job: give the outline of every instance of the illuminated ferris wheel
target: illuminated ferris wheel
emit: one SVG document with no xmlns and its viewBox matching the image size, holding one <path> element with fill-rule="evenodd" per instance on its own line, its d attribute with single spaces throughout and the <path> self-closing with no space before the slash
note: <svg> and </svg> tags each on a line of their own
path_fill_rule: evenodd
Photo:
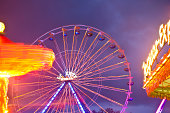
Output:
<svg viewBox="0 0 170 113">
<path fill-rule="evenodd" d="M 52 30 L 44 34 L 34 41 L 32 44 L 41 45 L 45 47 L 49 48 L 53 50 L 55 54 L 55 60 L 51 69 L 47 71 L 39 70 L 41 71 L 32 72 L 19 78 L 12 81 L 13 85 L 13 101 L 16 106 L 16 111 L 20 113 L 28 113 L 32 112 L 43 113 L 58 113 L 63 112 L 76 113 L 80 112 L 85 113 L 89 113 L 93 110 L 98 110 L 100 109 L 106 112 L 108 111 L 104 110 L 108 107 L 112 108 L 123 113 L 127 107 L 128 101 L 133 100 L 130 96 L 132 92 L 131 87 L 133 84 L 129 64 L 125 56 L 124 52 L 116 42 L 109 35 L 98 29 L 89 26 L 81 25 L 70 25 L 68 26 L 63 26 Z"/>
</svg>

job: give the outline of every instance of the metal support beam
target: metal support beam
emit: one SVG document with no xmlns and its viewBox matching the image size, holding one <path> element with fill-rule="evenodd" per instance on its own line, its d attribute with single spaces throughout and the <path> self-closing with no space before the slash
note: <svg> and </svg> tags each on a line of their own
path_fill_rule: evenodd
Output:
<svg viewBox="0 0 170 113">
<path fill-rule="evenodd" d="M 48 108 L 52 102 L 61 90 L 64 86 L 65 85 L 65 81 L 56 92 L 53 96 L 49 102 L 45 107 L 41 113 L 45 113 Z"/>
<path fill-rule="evenodd" d="M 167 100 L 165 99 L 163 99 L 156 112 L 157 113 L 161 113 L 165 104 Z"/>
<path fill-rule="evenodd" d="M 79 106 L 82 112 L 83 113 L 85 113 L 85 111 L 82 105 L 75 92 L 70 82 L 68 84 L 70 87 L 73 94 L 76 99 Z"/>
</svg>

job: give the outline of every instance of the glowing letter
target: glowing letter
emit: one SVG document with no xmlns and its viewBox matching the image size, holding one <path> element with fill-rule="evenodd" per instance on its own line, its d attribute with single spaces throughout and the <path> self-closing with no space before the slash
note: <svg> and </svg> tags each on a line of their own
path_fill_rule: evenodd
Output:
<svg viewBox="0 0 170 113">
<path fill-rule="evenodd" d="M 160 45 L 161 49 L 164 45 L 166 40 L 167 43 L 167 40 L 168 42 L 166 33 L 167 31 L 166 32 L 167 25 L 163 25 L 163 23 L 160 27 L 159 31 L 160 39 Z"/>
</svg>

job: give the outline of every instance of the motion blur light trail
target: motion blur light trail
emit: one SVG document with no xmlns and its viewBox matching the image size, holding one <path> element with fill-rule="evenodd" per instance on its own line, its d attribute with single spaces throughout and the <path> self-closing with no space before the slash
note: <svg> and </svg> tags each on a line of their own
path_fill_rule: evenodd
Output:
<svg viewBox="0 0 170 113">
<path fill-rule="evenodd" d="M 8 79 L 9 77 L 20 76 L 32 71 L 37 70 L 46 70 L 50 68 L 55 58 L 53 51 L 51 49 L 43 48 L 42 46 L 32 45 L 25 45 L 22 43 L 14 43 L 11 41 L 6 37 L 5 37 L 3 32 L 5 28 L 5 26 L 4 24 L 0 22 L 0 113 L 7 113 L 8 111 L 7 105 L 8 101 L 7 92 L 8 83 Z"/>
<path fill-rule="evenodd" d="M 169 46 L 167 47 L 168 51 L 163 55 L 159 62 L 159 63 L 156 64 L 155 68 L 153 68 L 154 66 L 154 62 L 157 61 L 158 56 L 160 52 L 163 48 L 164 47 L 166 47 L 165 44 L 170 45 L 170 19 L 166 25 L 162 24 L 160 27 L 159 32 L 159 39 L 156 40 L 150 53 L 149 54 L 148 58 L 147 58 L 146 62 L 143 62 L 143 67 L 142 67 L 144 71 L 144 83 L 143 88 L 145 88 L 148 96 L 155 98 L 160 98 L 164 100 L 162 102 L 156 113 L 161 113 L 164 104 L 166 99 L 169 100 L 170 100 L 170 85 L 169 87 L 170 81 L 170 50 Z"/>
</svg>

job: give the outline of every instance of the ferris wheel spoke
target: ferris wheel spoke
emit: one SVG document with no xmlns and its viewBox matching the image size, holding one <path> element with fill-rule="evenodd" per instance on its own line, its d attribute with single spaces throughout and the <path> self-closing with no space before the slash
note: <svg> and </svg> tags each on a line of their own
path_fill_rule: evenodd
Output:
<svg viewBox="0 0 170 113">
<path fill-rule="evenodd" d="M 21 110 L 30 105 L 38 100 L 51 92 L 55 89 L 56 89 L 56 87 L 52 89 L 46 93 L 34 100 L 21 108 L 17 110 L 17 112 L 21 111 Z"/>
<path fill-rule="evenodd" d="M 19 95 L 15 97 L 14 96 L 14 100 L 16 98 L 22 97 L 29 94 L 30 96 L 30 94 L 38 92 L 39 94 L 40 91 L 44 91 L 46 88 L 48 91 L 50 87 L 54 86 L 60 83 L 57 83 L 55 84 L 41 88 L 27 93 Z M 48 88 L 48 89 L 47 89 L 47 88 Z"/>
<path fill-rule="evenodd" d="M 57 105 L 53 108 L 52 113 L 54 111 L 58 111 L 59 107 L 60 107 L 60 103 L 63 103 L 61 102 L 63 97 L 64 97 L 65 89 L 65 87 L 62 92 L 61 97 L 57 102 L 57 99 L 55 103 L 57 103 Z"/>
<path fill-rule="evenodd" d="M 66 108 L 68 109 L 66 109 L 67 113 L 68 113 L 69 109 L 69 92 L 67 87 L 67 96 L 66 94 L 67 98 L 67 102 L 66 100 L 67 106 Z"/>
<path fill-rule="evenodd" d="M 99 35 L 101 33 L 99 32 L 89 47 L 86 51 L 84 55 L 82 57 L 77 65 L 79 65 L 87 54 L 89 50 L 92 46 Z"/>
<path fill-rule="evenodd" d="M 64 109 L 63 110 L 65 109 L 65 103 L 66 99 L 65 101 L 66 97 L 66 94 L 67 92 L 65 87 L 65 92 L 63 96 L 62 100 L 61 104 L 62 102 L 62 106 L 60 106 Z M 62 111 L 62 109 L 59 110 Z M 65 96 L 64 97 L 64 95 L 65 95 Z M 64 112 L 65 111 L 63 111 L 63 112 Z"/>
<path fill-rule="evenodd" d="M 102 53 L 104 53 L 108 48 L 107 46 L 106 48 L 102 49 L 99 54 L 96 54 L 96 56 L 95 57 L 93 56 L 94 58 L 91 57 L 90 58 L 89 57 L 91 53 L 89 53 L 89 55 L 87 55 L 87 57 L 84 59 L 84 62 L 81 64 L 81 66 L 78 68 L 77 72 L 78 72 L 83 69 L 84 66 L 84 69 L 87 68 L 89 65 L 92 64 L 100 55 L 102 55 Z M 98 42 L 96 42 L 96 45 Z M 93 49 L 95 49 L 94 47 Z M 92 52 L 92 51 L 91 51 Z M 89 59 L 88 59 L 89 58 Z M 90 61 L 89 61 L 90 60 Z"/>
<path fill-rule="evenodd" d="M 76 83 L 73 83 L 80 87 L 90 92 L 103 98 L 104 99 L 105 99 L 111 102 L 123 107 L 123 105 L 118 102 L 115 101 L 103 95 L 98 93 L 98 92 L 93 91 L 80 85 Z"/>
<path fill-rule="evenodd" d="M 86 82 L 99 81 L 104 81 L 117 80 L 128 79 L 131 77 L 128 75 L 122 75 L 118 76 L 110 76 L 102 77 L 104 76 L 99 77 L 87 78 L 83 78 L 79 79 L 79 82 Z"/>
<path fill-rule="evenodd" d="M 74 62 L 76 57 L 76 51 L 73 52 L 73 55 L 72 64 L 71 68 L 72 66 L 71 71 L 73 71 Z M 75 40 L 74 50 L 76 50 L 77 46 L 77 39 L 78 35 L 77 37 L 76 35 Z"/>
<path fill-rule="evenodd" d="M 72 113 L 73 112 L 72 109 L 73 111 L 73 106 L 71 106 L 75 104 L 72 104 L 72 98 L 71 100 L 72 96 L 71 98 L 71 92 L 69 87 L 69 104 L 71 112 Z"/>
<path fill-rule="evenodd" d="M 113 67 L 109 69 L 101 71 L 97 72 L 99 73 L 91 72 L 87 73 L 89 74 L 81 75 L 84 76 L 84 78 L 87 78 L 95 76 L 106 72 L 112 70 L 122 67 L 123 67 L 123 65 L 121 66 Z"/>
<path fill-rule="evenodd" d="M 88 28 L 87 28 L 84 35 L 79 48 L 78 51 L 78 52 L 75 59 L 73 64 L 72 71 L 73 71 L 75 64 L 77 61 L 78 56 L 80 52 L 82 46 L 84 42 L 84 40 L 87 34 Z"/>
<path fill-rule="evenodd" d="M 62 57 L 60 49 L 56 40 L 54 36 L 53 37 L 54 43 L 57 50 L 59 54 L 59 56 L 62 62 L 63 67 L 66 69 L 66 67 L 63 57 Z M 62 69 L 62 71 L 63 71 L 63 70 Z"/>
<path fill-rule="evenodd" d="M 80 79 L 81 77 L 86 75 L 87 78 L 87 75 L 91 77 L 95 75 L 103 73 L 111 70 L 119 68 L 125 66 L 125 64 L 124 66 L 125 61 L 122 62 L 120 62 L 116 64 L 110 65 L 106 67 L 102 68 L 99 68 L 95 70 L 91 70 L 81 75 L 77 74 L 77 77 L 78 75 Z M 92 75 L 89 75 L 90 74 Z"/>
<path fill-rule="evenodd" d="M 56 60 L 55 58 L 54 63 L 56 63 L 59 68 L 63 73 L 64 71 L 61 67 L 60 65 Z M 60 72 L 55 68 L 52 66 L 53 69 L 59 73 L 62 73 Z"/>
<path fill-rule="evenodd" d="M 88 66 L 85 67 L 85 63 L 86 65 L 90 65 L 93 61 L 90 61 L 86 63 L 87 59 L 88 59 L 95 48 L 97 46 L 98 42 L 98 40 L 94 45 L 94 47 L 87 53 L 86 58 L 85 57 L 82 61 L 82 64 L 79 65 L 77 69 L 78 69 L 77 72 L 79 72 L 82 68 L 83 67 L 87 68 L 86 67 Z M 96 56 L 95 58 L 97 58 Z"/>
<path fill-rule="evenodd" d="M 102 54 L 106 49 L 107 51 L 108 46 L 107 48 L 101 50 L 101 52 L 97 55 L 96 53 L 97 56 L 94 57 L 93 55 L 94 59 L 93 57 L 92 62 L 91 60 L 90 62 L 91 58 L 89 59 L 80 66 L 80 68 L 78 68 L 77 73 L 81 70 L 82 70 L 84 66 L 84 68 L 89 67 L 85 65 L 88 65 L 92 63 L 101 55 L 102 55 Z"/>
<path fill-rule="evenodd" d="M 49 70 L 45 71 L 48 72 L 48 73 L 53 75 L 57 77 L 60 76 L 54 73 Z M 54 76 L 54 78 L 55 78 L 55 77 Z"/>
<path fill-rule="evenodd" d="M 59 86 L 61 87 L 57 88 L 57 91 L 56 89 L 55 93 L 48 103 L 44 108 L 42 111 L 42 113 L 45 113 L 47 111 L 48 112 L 51 108 L 50 107 L 52 106 L 52 102 L 53 104 L 57 96 L 61 91 L 64 86 L 65 86 L 65 82 L 64 82 Z"/>
<path fill-rule="evenodd" d="M 79 91 L 87 97 L 94 103 L 98 106 L 105 112 L 106 112 L 104 108 L 99 105 L 96 101 L 91 98 L 89 97 L 91 96 L 89 96 L 85 93 L 79 88 L 75 85 L 73 84 Z"/>
<path fill-rule="evenodd" d="M 48 75 L 44 75 L 36 73 L 31 74 L 28 76 L 31 76 L 43 78 L 50 80 L 55 80 L 56 78 L 57 77 L 53 77 Z"/>
<path fill-rule="evenodd" d="M 102 53 L 108 48 L 104 49 L 103 49 L 100 54 L 95 57 L 96 58 L 91 59 L 91 61 L 88 61 L 86 64 L 86 62 L 88 59 L 91 53 L 89 53 L 89 54 L 84 61 L 85 62 L 81 64 L 83 65 L 80 66 L 80 68 L 78 68 L 77 72 L 78 72 L 83 69 L 81 68 L 83 67 L 84 67 L 83 71 L 84 70 L 90 66 L 88 65 L 91 65 L 101 54 Z M 111 56 L 109 55 L 106 56 L 107 59 L 107 56 Z M 95 49 L 95 48 L 96 47 L 92 48 Z M 105 59 L 104 57 L 103 60 Z M 97 43 L 96 44 L 97 46 Z M 91 50 L 91 52 L 92 52 L 92 51 Z M 111 52 L 111 54 L 112 54 L 112 53 Z M 101 58 L 101 60 L 102 60 L 102 59 Z"/>
<path fill-rule="evenodd" d="M 84 43 L 84 44 L 81 49 L 80 51 L 82 51 L 80 54 L 78 59 L 77 64 L 81 62 L 80 61 L 82 57 L 84 52 L 83 51 L 85 51 L 86 43 L 87 45 L 88 38 L 86 36 Z"/>
<path fill-rule="evenodd" d="M 73 52 L 74 48 L 75 39 L 75 35 L 76 25 L 74 28 L 74 32 L 73 36 L 72 45 L 71 53 L 69 65 L 69 72 L 71 69 L 72 57 Z"/>
<path fill-rule="evenodd" d="M 68 48 L 67 50 L 68 47 L 67 46 L 66 37 L 64 36 L 65 32 L 64 28 L 62 28 L 63 34 L 63 38 L 64 46 L 65 58 L 66 65 L 66 69 L 68 69 L 68 56 L 67 52 Z"/>
<path fill-rule="evenodd" d="M 85 107 L 91 112 L 89 113 L 93 113 L 92 112 L 89 107 L 85 101 L 82 97 L 80 93 L 79 92 L 76 87 L 75 87 L 75 91 L 80 98 L 81 98 L 83 102 L 81 103 L 85 104 Z M 73 86 L 76 86 L 74 85 L 73 83 Z"/>
<path fill-rule="evenodd" d="M 43 93 L 49 91 L 51 89 L 46 89 L 44 90 L 39 91 L 41 92 L 32 93 L 28 95 L 22 96 L 24 97 L 16 98 L 14 99 L 18 99 L 18 101 L 22 101 L 26 99 L 40 94 L 41 93 Z"/>
<path fill-rule="evenodd" d="M 103 46 L 94 53 L 84 64 L 81 65 L 83 66 L 91 59 L 100 51 L 111 41 L 109 40 L 104 44 L 103 45 Z M 77 66 L 80 64 L 77 64 L 76 69 L 75 67 L 74 71 L 77 70 Z M 101 53 L 100 52 L 100 54 L 101 54 Z"/>
<path fill-rule="evenodd" d="M 51 84 L 53 82 L 57 82 L 55 81 L 45 81 L 43 82 L 37 82 L 25 83 L 14 84 L 12 84 L 16 86 L 16 85 L 21 87 L 24 86 L 22 87 L 27 86 L 32 85 L 30 86 L 40 84 L 43 85 L 44 83 L 50 83 Z M 46 84 L 48 85 L 50 84 Z"/>
<path fill-rule="evenodd" d="M 117 54 L 115 55 L 112 54 L 115 54 L 118 50 L 117 50 L 115 51 L 114 52 L 110 54 L 98 61 L 91 65 L 90 64 L 94 62 L 94 58 L 82 71 L 79 72 L 79 70 L 76 72 L 80 74 L 87 70 L 91 68 L 92 69 L 96 68 L 102 65 L 115 57 Z M 113 55 L 114 56 L 110 56 L 112 55 Z M 89 65 L 90 65 L 90 66 L 89 67 Z"/>
<path fill-rule="evenodd" d="M 95 87 L 99 88 L 106 89 L 114 91 L 122 92 L 125 93 L 123 92 L 128 92 L 128 90 L 114 87 L 108 86 L 103 85 L 99 84 L 85 83 L 81 83 L 80 81 L 79 85 L 90 86 L 91 87 Z"/>
<path fill-rule="evenodd" d="M 66 92 L 64 97 L 63 106 L 63 113 L 64 113 L 66 108 L 64 107 L 66 107 L 66 103 L 67 91 L 67 87 L 65 87 Z"/>
<path fill-rule="evenodd" d="M 34 110 L 34 113 L 38 112 L 39 109 L 40 111 L 40 107 L 41 109 L 44 105 L 45 107 L 45 105 L 48 101 L 51 97 L 52 98 L 53 95 L 52 94 L 49 98 L 48 96 L 42 99 L 41 101 L 45 100 L 41 105 L 41 102 L 39 106 L 36 110 L 35 112 Z M 54 92 L 54 94 L 55 94 L 55 93 Z M 33 106 L 33 105 L 32 104 L 32 106 Z"/>
<path fill-rule="evenodd" d="M 53 69 L 59 74 L 61 73 L 53 66 L 52 65 L 52 69 Z"/>
<path fill-rule="evenodd" d="M 59 64 L 56 60 L 56 58 L 54 61 L 58 66 L 61 70 L 62 72 L 63 70 Z M 46 48 L 47 48 L 46 44 L 42 41 L 41 40 L 41 44 Z M 54 39 L 54 41 L 55 41 L 55 40 Z"/>
<path fill-rule="evenodd" d="M 38 92 L 32 93 L 28 95 L 28 94 L 23 97 L 22 95 L 22 98 L 15 98 L 18 99 L 21 101 L 22 99 L 22 101 L 26 99 L 40 94 L 41 92 L 41 94 L 46 93 L 46 92 L 52 90 L 50 89 L 46 89 L 42 90 Z"/>
</svg>

